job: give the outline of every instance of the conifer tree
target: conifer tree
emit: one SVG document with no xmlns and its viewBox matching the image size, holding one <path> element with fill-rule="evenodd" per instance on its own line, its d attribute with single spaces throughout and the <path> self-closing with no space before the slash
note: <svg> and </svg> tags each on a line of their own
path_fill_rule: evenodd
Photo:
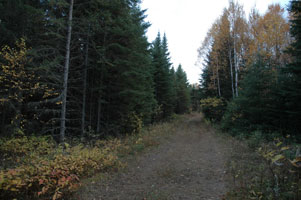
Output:
<svg viewBox="0 0 301 200">
<path fill-rule="evenodd" d="M 301 27 L 301 1 L 297 0 L 290 1 L 289 11 L 291 15 L 291 26 L 290 33 L 294 40 L 290 47 L 288 51 L 292 57 L 292 62 L 285 67 L 282 72 L 283 75 L 281 85 L 281 95 L 283 98 L 283 103 L 285 106 L 284 111 L 285 109 L 284 118 L 287 125 L 287 129 L 292 130 L 292 132 L 297 133 L 300 137 L 301 125 L 301 108 L 300 104 L 301 98 Z"/>
<path fill-rule="evenodd" d="M 260 130 L 264 131 L 273 130 L 275 131 L 275 122 L 273 113 L 274 107 L 274 103 L 273 94 L 275 91 L 273 85 L 276 83 L 272 81 L 274 74 L 266 67 L 267 65 L 263 60 L 261 56 L 257 62 L 250 66 L 246 75 L 242 82 L 240 93 L 240 96 L 236 98 L 232 101 L 228 107 L 227 111 L 223 120 L 223 124 L 224 128 L 229 129 L 234 127 L 239 130 L 244 131 L 251 132 L 256 130 Z"/>
<path fill-rule="evenodd" d="M 189 86 L 186 74 L 183 70 L 181 65 L 179 65 L 176 72 L 176 107 L 175 112 L 179 114 L 183 114 L 189 111 L 190 105 L 190 95 Z"/>
<path fill-rule="evenodd" d="M 155 93 L 156 99 L 160 108 L 162 112 L 161 120 L 170 117 L 174 110 L 173 99 L 174 99 L 173 94 L 174 94 L 172 84 L 172 77 L 170 69 L 171 65 L 169 55 L 166 36 L 164 35 L 163 39 L 162 40 L 159 32 L 153 44 L 152 51 L 152 61 L 154 68 L 154 75 Z"/>
</svg>

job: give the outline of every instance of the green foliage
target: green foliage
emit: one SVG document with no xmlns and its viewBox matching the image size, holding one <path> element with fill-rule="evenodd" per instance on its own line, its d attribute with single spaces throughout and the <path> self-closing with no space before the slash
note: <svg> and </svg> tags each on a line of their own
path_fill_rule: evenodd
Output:
<svg viewBox="0 0 301 200">
<path fill-rule="evenodd" d="M 235 129 L 239 130 L 243 132 L 250 132 L 258 130 L 266 131 L 271 130 L 275 131 L 273 126 L 277 126 L 277 113 L 275 113 L 275 102 L 274 97 L 276 89 L 275 85 L 277 84 L 276 79 L 276 73 L 262 62 L 260 61 L 249 68 L 244 79 L 241 84 L 240 95 L 227 105 L 227 109 L 223 118 L 222 123 L 222 127 L 223 129 L 231 132 L 231 129 Z M 232 132 L 234 134 L 238 134 L 233 132 Z"/>
<path fill-rule="evenodd" d="M 165 35 L 152 44 L 147 41 L 146 32 L 151 23 L 145 21 L 146 16 L 145 11 L 140 8 L 141 1 L 133 0 L 126 1 L 122 0 L 107 1 L 89 0 L 85 3 L 75 0 L 73 10 L 72 35 L 70 58 L 70 69 L 68 75 L 68 80 L 66 114 L 66 135 L 79 136 L 84 137 L 85 129 L 95 133 L 96 138 L 109 135 L 120 135 L 132 132 L 138 132 L 137 128 L 157 121 L 169 119 L 175 111 L 177 97 L 175 75 L 172 71 L 167 39 Z M 16 129 L 22 129 L 27 136 L 33 132 L 45 134 L 57 135 L 60 128 L 63 70 L 66 52 L 66 42 L 69 1 L 65 0 L 37 1 L 20 0 L 16 1 L 8 1 L 0 0 L 0 46 L 1 50 L 0 65 L 0 129 L 1 135 L 8 135 Z M 188 99 L 186 93 L 181 92 L 181 102 Z M 133 118 L 133 113 L 139 117 L 139 125 Z M 26 39 L 27 46 L 24 40 L 14 43 L 22 36 Z M 187 106 L 181 108 L 181 113 L 186 112 Z"/>
<path fill-rule="evenodd" d="M 27 39 L 34 40 L 36 36 L 40 29 L 40 24 L 41 26 L 43 20 L 44 14 L 41 9 L 43 5 L 38 1 L 27 1 L 23 0 L 15 1 L 10 1 L 0 0 L 0 17 L 1 21 L 0 26 L 0 48 L 6 45 L 13 46 L 15 43 L 15 41 L 24 36 Z M 33 41 L 29 41 L 30 44 Z"/>
<path fill-rule="evenodd" d="M 223 115 L 225 111 L 226 106 L 226 102 L 222 99 L 214 97 L 212 98 L 202 99 L 200 102 L 201 109 L 205 116 L 207 118 L 212 121 L 219 122 L 222 118 Z"/>
<path fill-rule="evenodd" d="M 0 152 L 1 152 L 4 159 L 17 160 L 29 154 L 30 153 L 35 156 L 40 156 L 50 154 L 53 148 L 55 148 L 55 142 L 49 136 L 37 137 L 30 137 L 20 134 L 22 135 L 15 135 L 13 139 L 0 139 Z"/>
<path fill-rule="evenodd" d="M 281 103 L 283 104 L 281 108 L 282 110 L 281 114 L 285 120 L 284 121 L 283 126 L 293 134 L 296 134 L 300 141 L 301 125 L 301 107 L 299 102 L 301 101 L 301 55 L 301 33 L 300 35 L 301 29 L 300 30 L 301 22 L 301 4 L 299 0 L 291 0 L 289 7 L 291 27 L 290 31 L 293 41 L 288 49 L 288 52 L 292 58 L 290 63 L 281 70 L 281 83 L 280 88 L 279 95 L 282 99 Z"/>
<path fill-rule="evenodd" d="M 157 36 L 153 43 L 151 51 L 152 61 L 153 66 L 154 88 L 155 96 L 156 100 L 162 111 L 162 116 L 156 118 L 160 120 L 168 119 L 174 111 L 174 106 L 175 92 L 174 78 L 172 75 L 172 70 L 170 69 L 171 65 L 168 51 L 167 40 L 165 34 L 162 40 L 159 32 Z"/>
<path fill-rule="evenodd" d="M 199 104 L 201 96 L 201 91 L 198 85 L 190 85 L 190 89 L 191 103 L 192 111 L 199 111 L 200 109 L 200 104 Z"/>
<path fill-rule="evenodd" d="M 183 114 L 189 112 L 190 106 L 190 90 L 189 92 L 188 82 L 186 74 L 183 70 L 181 65 L 179 65 L 175 74 L 175 80 L 176 86 L 175 84 L 176 94 L 176 98 L 175 113 L 179 114 Z"/>
<path fill-rule="evenodd" d="M 124 132 L 128 134 L 139 134 L 141 131 L 143 127 L 143 125 L 142 116 L 138 116 L 137 114 L 133 112 L 134 113 L 132 113 L 126 118 L 124 123 L 122 124 L 125 124 L 125 130 Z"/>
<path fill-rule="evenodd" d="M 253 138 L 247 139 L 247 143 L 256 149 L 256 153 L 247 149 L 241 142 L 235 143 L 235 152 L 232 156 L 228 164 L 232 178 L 233 178 L 234 189 L 226 195 L 227 199 L 277 199 L 299 199 L 301 194 L 300 181 L 301 170 L 300 161 L 300 157 L 296 152 L 299 147 L 288 143 L 288 141 L 275 138 L 273 142 L 263 143 L 264 137 L 260 139 L 261 135 L 258 131 Z M 255 140 L 257 140 L 258 144 L 255 144 Z"/>
<path fill-rule="evenodd" d="M 0 54 L 0 70 L 1 68 L 0 77 L 1 90 L 0 95 L 0 106 L 3 106 L 5 110 L 10 112 L 10 113 L 5 120 L 9 121 L 13 129 L 18 127 L 24 131 L 28 126 L 28 121 L 33 120 L 38 120 L 37 112 L 30 111 L 32 113 L 27 112 L 30 103 L 36 100 L 36 98 L 40 98 L 42 100 L 57 95 L 52 88 L 40 82 L 40 78 L 29 66 L 31 60 L 28 54 L 30 50 L 26 45 L 25 39 L 21 39 L 15 43 L 15 48 L 5 46 L 1 49 Z"/>
</svg>

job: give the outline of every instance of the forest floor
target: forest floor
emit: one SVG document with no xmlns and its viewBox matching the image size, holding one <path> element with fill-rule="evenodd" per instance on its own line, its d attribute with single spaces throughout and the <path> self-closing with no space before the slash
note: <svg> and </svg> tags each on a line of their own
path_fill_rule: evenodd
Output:
<svg viewBox="0 0 301 200">
<path fill-rule="evenodd" d="M 208 200 L 223 199 L 223 195 L 227 192 L 229 185 L 227 184 L 226 165 L 230 156 L 231 148 L 231 144 L 218 135 L 212 127 L 206 124 L 203 118 L 200 114 L 192 114 L 185 117 L 177 127 L 169 139 L 163 138 L 159 146 L 147 150 L 140 154 L 128 159 L 128 165 L 125 169 L 115 173 L 102 176 L 98 178 L 90 179 L 80 191 L 75 196 L 76 199 L 89 200 L 195 200 L 204 199 Z"/>
</svg>

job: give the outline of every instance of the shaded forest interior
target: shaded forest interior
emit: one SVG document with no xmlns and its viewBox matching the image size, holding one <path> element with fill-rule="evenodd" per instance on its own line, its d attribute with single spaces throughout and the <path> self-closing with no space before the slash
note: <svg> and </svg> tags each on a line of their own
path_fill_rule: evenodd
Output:
<svg viewBox="0 0 301 200">
<path fill-rule="evenodd" d="M 145 34 L 150 24 L 144 21 L 145 11 L 140 9 L 138 0 L 124 1 L 70 1 L 60 0 L 58 1 L 1 1 L 0 6 L 1 28 L 0 32 L 1 60 L 1 72 L 0 76 L 1 90 L 1 135 L 9 135 L 13 133 L 22 132 L 27 135 L 36 134 L 51 135 L 57 140 L 63 142 L 66 134 L 69 138 L 78 137 L 84 138 L 92 135 L 102 137 L 110 135 L 115 136 L 134 133 L 141 126 L 168 119 L 175 113 L 182 114 L 189 111 L 190 105 L 190 87 L 187 80 L 186 74 L 180 65 L 175 71 L 170 60 L 166 35 L 161 38 L 160 33 L 153 43 L 149 44 Z"/>
</svg>

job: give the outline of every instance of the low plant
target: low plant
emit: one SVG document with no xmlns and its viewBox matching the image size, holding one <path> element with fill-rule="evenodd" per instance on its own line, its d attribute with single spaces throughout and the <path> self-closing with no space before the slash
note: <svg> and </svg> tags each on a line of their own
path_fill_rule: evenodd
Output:
<svg viewBox="0 0 301 200">
<path fill-rule="evenodd" d="M 100 148 L 96 147 L 85 147 L 81 144 L 71 147 L 67 144 L 54 148 L 53 143 L 47 143 L 44 137 L 25 137 L 9 139 L 2 143 L 1 150 L 9 159 L 16 158 L 22 160 L 14 166 L 4 168 L 0 172 L 0 199 L 36 199 L 52 197 L 52 199 L 58 199 L 64 196 L 67 196 L 74 191 L 80 186 L 80 179 L 91 176 L 97 172 L 118 169 L 123 167 L 117 156 L 117 152 L 116 141 L 108 141 Z M 13 143 L 17 148 L 12 148 Z M 10 156 L 17 152 L 16 156 Z"/>
<path fill-rule="evenodd" d="M 206 118 L 207 118 L 211 121 L 220 122 L 224 114 L 226 107 L 226 103 L 223 99 L 214 97 L 213 98 L 209 98 L 203 99 L 200 101 L 200 106 Z"/>
<path fill-rule="evenodd" d="M 295 200 L 301 198 L 301 156 L 297 153 L 300 146 L 291 144 L 285 139 L 275 138 L 273 142 L 258 142 L 257 146 L 255 143 L 261 137 L 259 131 L 258 134 L 251 137 L 245 142 L 234 140 L 235 144 L 235 147 L 232 152 L 232 156 L 228 164 L 228 170 L 232 183 L 233 189 L 226 196 L 227 199 L 268 199 Z M 253 150 L 249 148 L 250 143 Z"/>
<path fill-rule="evenodd" d="M 127 166 L 122 161 L 121 157 L 138 153 L 149 147 L 159 145 L 158 141 L 160 137 L 169 135 L 174 132 L 177 123 L 181 118 L 174 119 L 174 122 L 154 125 L 148 127 L 140 130 L 140 123 L 138 118 L 134 117 L 135 125 L 137 133 L 129 135 L 123 138 L 112 138 L 105 140 L 96 140 L 88 144 L 77 143 L 57 145 L 51 137 L 46 137 L 26 136 L 21 134 L 17 136 L 0 140 L 0 153 L 2 161 L 2 165 L 0 169 L 0 199 L 61 199 L 69 196 L 81 186 L 82 180 L 95 175 L 95 174 L 118 170 Z"/>
</svg>

